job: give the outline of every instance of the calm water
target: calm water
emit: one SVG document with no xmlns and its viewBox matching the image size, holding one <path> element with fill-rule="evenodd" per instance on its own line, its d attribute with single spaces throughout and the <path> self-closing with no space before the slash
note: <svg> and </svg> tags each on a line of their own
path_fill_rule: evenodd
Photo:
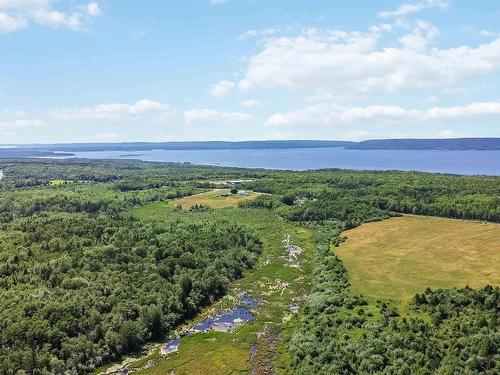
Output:
<svg viewBox="0 0 500 375">
<path fill-rule="evenodd" d="M 125 151 L 76 152 L 74 157 L 98 159 L 138 159 L 146 161 L 169 162 L 188 162 L 199 164 L 240 167 L 303 170 L 311 169 L 334 168 L 350 169 L 424 171 L 429 172 L 463 174 L 500 175 L 500 151 L 424 150 L 352 150 L 341 148 L 301 148 L 297 149 L 256 149 L 234 150 L 166 150 L 139 151 L 135 152 Z"/>
</svg>

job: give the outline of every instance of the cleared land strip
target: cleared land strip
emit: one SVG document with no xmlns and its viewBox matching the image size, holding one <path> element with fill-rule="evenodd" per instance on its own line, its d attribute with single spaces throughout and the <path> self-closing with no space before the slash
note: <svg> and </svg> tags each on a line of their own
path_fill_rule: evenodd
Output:
<svg viewBox="0 0 500 375">
<path fill-rule="evenodd" d="M 172 204 L 181 205 L 184 209 L 188 209 L 195 205 L 203 205 L 212 208 L 222 208 L 236 206 L 241 202 L 245 200 L 254 199 L 263 193 L 239 191 L 237 194 L 231 194 L 230 189 L 214 189 L 214 190 L 174 200 Z"/>
</svg>

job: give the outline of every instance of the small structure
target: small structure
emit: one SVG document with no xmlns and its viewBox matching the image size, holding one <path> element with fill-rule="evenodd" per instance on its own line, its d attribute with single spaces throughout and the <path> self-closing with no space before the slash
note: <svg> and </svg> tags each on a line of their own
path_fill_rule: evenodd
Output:
<svg viewBox="0 0 500 375">
<path fill-rule="evenodd" d="M 237 193 L 237 195 L 244 196 L 250 195 L 249 194 L 247 191 L 243 190 L 238 190 Z"/>
<path fill-rule="evenodd" d="M 298 314 L 299 310 L 299 305 L 295 303 L 291 303 L 293 304 L 290 304 L 290 310 L 292 314 Z"/>
<path fill-rule="evenodd" d="M 234 186 L 239 184 L 242 183 L 242 180 L 230 180 L 226 182 L 228 183 L 227 184 Z"/>
</svg>

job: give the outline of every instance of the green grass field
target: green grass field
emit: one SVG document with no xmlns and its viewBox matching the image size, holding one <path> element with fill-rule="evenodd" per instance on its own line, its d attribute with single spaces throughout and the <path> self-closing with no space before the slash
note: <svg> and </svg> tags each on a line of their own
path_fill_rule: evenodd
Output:
<svg viewBox="0 0 500 375">
<path fill-rule="evenodd" d="M 204 374 L 208 375 L 233 374 L 248 374 L 252 367 L 250 349 L 251 345 L 257 342 L 257 335 L 270 325 L 279 327 L 282 331 L 290 330 L 297 319 L 291 316 L 289 306 L 293 298 L 306 294 L 310 286 L 310 276 L 312 272 L 312 252 L 313 247 L 310 230 L 288 223 L 270 211 L 262 209 L 246 209 L 235 207 L 230 207 L 201 212 L 179 211 L 174 210 L 175 203 L 159 201 L 131 211 L 131 215 L 142 220 L 158 220 L 165 221 L 181 219 L 196 222 L 226 221 L 239 223 L 256 232 L 263 242 L 263 251 L 256 265 L 234 284 L 231 293 L 200 313 L 198 317 L 205 316 L 222 307 L 229 306 L 239 291 L 246 291 L 264 303 L 258 308 L 255 320 L 238 328 L 234 333 L 211 332 L 183 338 L 178 353 L 159 359 L 156 366 L 137 372 L 141 374 L 168 374 L 173 370 L 176 375 L 187 374 Z M 295 269 L 285 265 L 282 241 L 289 232 L 294 243 L 305 250 L 299 255 L 302 269 Z M 289 359 L 286 350 L 279 348 L 274 359 L 276 374 L 289 374 L 288 367 Z M 186 327 L 190 326 L 193 322 L 187 322 Z"/>
<path fill-rule="evenodd" d="M 230 189 L 216 189 L 216 190 L 185 197 L 174 200 L 172 204 L 176 205 L 180 204 L 183 208 L 188 209 L 197 204 L 201 204 L 213 208 L 220 208 L 236 206 L 242 201 L 256 198 L 261 193 L 251 192 L 247 195 L 242 195 L 230 194 Z M 229 196 L 221 196 L 224 194 L 229 194 Z"/>
<path fill-rule="evenodd" d="M 74 183 L 74 181 L 73 180 L 57 179 L 52 179 L 54 180 L 50 180 L 50 183 L 49 181 L 50 186 L 61 186 L 67 184 Z"/>
<path fill-rule="evenodd" d="M 143 370 L 137 373 L 147 375 L 161 375 L 168 374 L 173 370 L 176 375 L 197 374 L 246 374 L 248 371 L 249 345 L 238 339 L 238 334 L 234 334 L 215 332 L 207 332 L 184 338 L 179 348 L 179 352 L 159 360 L 158 365 Z"/>
<path fill-rule="evenodd" d="M 474 287 L 482 287 L 487 284 L 500 285 L 500 224 L 473 222 L 431 217 L 404 216 L 378 222 L 368 223 L 343 233 L 349 238 L 334 251 L 343 261 L 349 273 L 349 278 L 354 292 L 377 298 L 392 298 L 400 300 L 407 300 L 427 287 L 436 288 L 463 287 L 467 285 Z"/>
</svg>

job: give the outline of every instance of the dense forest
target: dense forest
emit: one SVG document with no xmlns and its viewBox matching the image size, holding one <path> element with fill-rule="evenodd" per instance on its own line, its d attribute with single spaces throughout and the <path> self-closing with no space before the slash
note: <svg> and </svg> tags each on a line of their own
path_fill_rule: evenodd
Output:
<svg viewBox="0 0 500 375">
<path fill-rule="evenodd" d="M 389 212 L 441 216 L 446 217 L 500 222 L 500 186 L 498 177 L 480 176 L 461 176 L 411 172 L 393 172 L 326 170 L 299 172 L 233 168 L 219 168 L 173 163 L 148 163 L 129 161 L 114 162 L 84 161 L 48 161 L 33 163 L 28 160 L 13 162 L 3 161 L 4 171 L 11 177 L 3 182 L 3 192 L 8 188 L 45 187 L 55 179 L 87 183 L 112 183 L 115 191 L 130 192 L 130 196 L 143 202 L 164 199 L 190 194 L 201 191 L 195 189 L 215 187 L 212 180 L 231 179 L 253 180 L 241 184 L 242 188 L 274 195 L 263 197 L 254 204 L 269 207 L 284 204 L 291 208 L 282 210 L 283 215 L 294 221 L 309 221 L 334 219 L 349 221 L 355 226 L 377 213 L 384 218 Z M 85 194 L 92 194 L 95 190 L 93 185 Z"/>
<path fill-rule="evenodd" d="M 260 240 L 241 227 L 230 223 L 223 226 L 212 223 L 205 225 L 181 222 L 146 225 L 121 214 L 128 208 L 156 200 L 169 199 L 199 191 L 195 184 L 188 186 L 171 180 L 159 182 L 151 180 L 139 186 L 120 179 L 118 170 L 112 170 L 96 163 L 95 169 L 76 166 L 65 168 L 55 175 L 84 180 L 82 184 L 65 183 L 58 187 L 50 187 L 46 176 L 55 176 L 44 170 L 43 163 L 29 163 L 22 166 L 4 167 L 5 174 L 17 177 L 4 180 L 0 194 L 0 374 L 13 374 L 20 369 L 30 374 L 49 373 L 84 373 L 137 348 L 146 341 L 160 338 L 181 322 L 195 315 L 199 310 L 224 294 L 232 281 L 240 277 L 244 270 L 252 266 L 260 251 Z M 109 186 L 99 181 L 117 181 Z M 49 163 L 46 168 L 59 168 Z"/>
<path fill-rule="evenodd" d="M 301 322 L 288 343 L 294 374 L 362 373 L 423 374 L 481 373 L 495 373 L 499 360 L 498 316 L 500 301 L 498 288 L 423 291 L 414 298 L 409 316 L 401 317 L 395 307 L 381 301 L 374 305 L 351 293 L 344 264 L 328 250 L 342 241 L 341 231 L 367 222 L 405 213 L 500 222 L 500 179 L 496 177 L 474 177 L 402 172 L 359 172 L 336 170 L 297 172 L 223 168 L 183 164 L 74 160 L 65 161 L 0 159 L 0 168 L 5 175 L 0 184 L 0 374 L 83 374 L 139 348 L 146 341 L 162 339 L 178 325 L 226 293 L 231 283 L 253 266 L 261 250 L 261 240 L 243 225 L 227 222 L 207 222 L 202 224 L 181 220 L 146 224 L 128 215 L 129 210 L 153 202 L 166 201 L 215 188 L 228 179 L 241 179 L 240 188 L 265 193 L 253 201 L 242 202 L 239 209 L 265 208 L 296 224 L 313 230 L 317 244 L 313 289 L 306 301 Z"/>
<path fill-rule="evenodd" d="M 33 374 L 35 369 L 58 373 L 69 370 L 75 373 L 82 373 L 134 349 L 151 338 L 159 338 L 183 320 L 190 317 L 225 293 L 231 281 L 241 276 L 242 272 L 253 264 L 260 249 L 259 240 L 238 226 L 197 225 L 182 223 L 144 227 L 132 220 L 111 218 L 106 215 L 46 213 L 16 220 L 3 226 L 0 259 L 0 293 L 2 304 L 0 319 L 0 372 L 6 375 L 19 368 Z"/>
<path fill-rule="evenodd" d="M 292 221 L 313 221 L 334 219 L 348 223 L 348 228 L 366 221 L 386 216 L 390 212 L 395 213 L 416 214 L 500 222 L 500 189 L 498 177 L 487 177 L 457 176 L 422 173 L 392 172 L 357 172 L 336 170 L 336 171 L 282 172 L 268 174 L 257 180 L 243 184 L 246 188 L 265 193 L 273 194 L 273 197 L 262 197 L 252 204 L 268 207 L 281 203 L 288 205 L 291 209 L 283 210 L 283 214 Z M 278 203 L 275 196 L 282 197 Z"/>
</svg>

